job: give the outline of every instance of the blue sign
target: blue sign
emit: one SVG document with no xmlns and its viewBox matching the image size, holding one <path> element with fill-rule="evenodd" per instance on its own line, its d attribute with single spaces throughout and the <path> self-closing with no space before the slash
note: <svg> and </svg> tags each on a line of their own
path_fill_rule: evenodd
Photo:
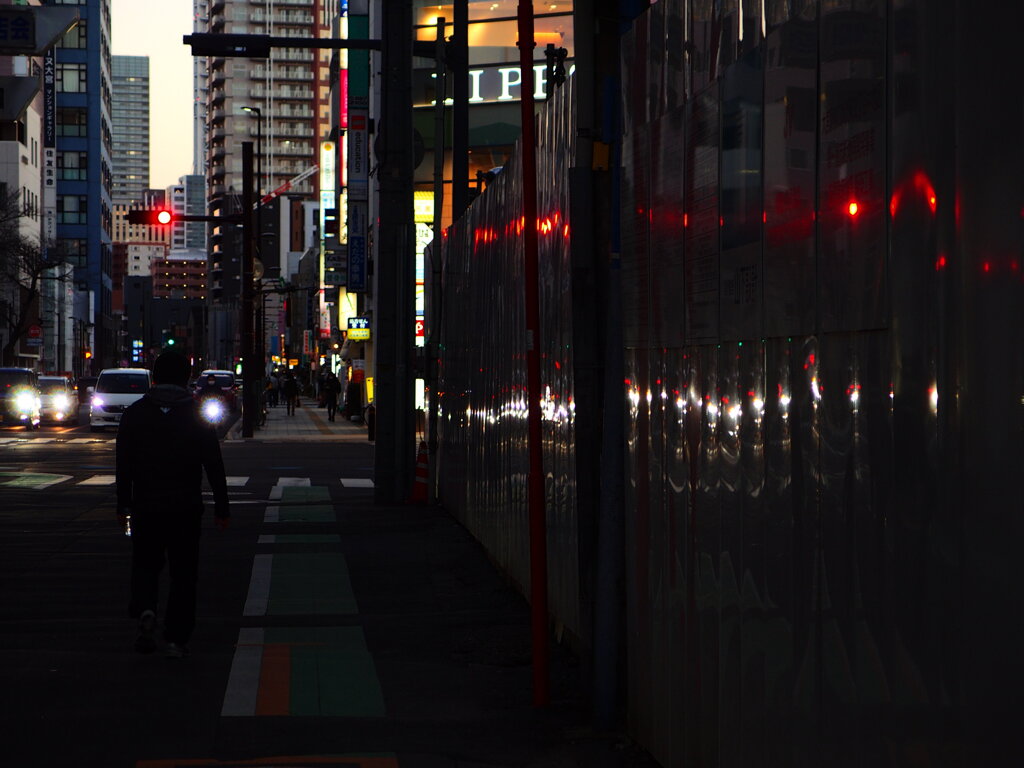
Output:
<svg viewBox="0 0 1024 768">
<path fill-rule="evenodd" d="M 366 238 L 362 235 L 350 235 L 348 245 L 347 288 L 348 292 L 365 292 L 367 288 L 366 279 Z"/>
</svg>

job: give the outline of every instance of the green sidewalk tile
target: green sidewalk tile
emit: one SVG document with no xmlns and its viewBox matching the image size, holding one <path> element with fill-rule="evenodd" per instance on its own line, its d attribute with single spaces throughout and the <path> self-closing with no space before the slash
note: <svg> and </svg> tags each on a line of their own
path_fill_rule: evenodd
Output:
<svg viewBox="0 0 1024 768">
<path fill-rule="evenodd" d="M 320 716 L 319 649 L 308 645 L 294 645 L 291 650 L 290 716 Z"/>
<path fill-rule="evenodd" d="M 333 507 L 330 502 L 330 493 L 328 488 L 323 486 L 297 487 L 288 486 L 282 489 L 281 505 L 279 511 L 279 522 L 335 522 L 336 518 Z M 320 505 L 316 502 L 327 502 Z"/>
<path fill-rule="evenodd" d="M 344 614 L 356 614 L 358 610 L 344 557 L 339 553 L 310 553 L 306 554 L 284 553 L 274 555 L 271 585 L 267 608 L 267 615 L 323 614 L 327 613 Z"/>
</svg>

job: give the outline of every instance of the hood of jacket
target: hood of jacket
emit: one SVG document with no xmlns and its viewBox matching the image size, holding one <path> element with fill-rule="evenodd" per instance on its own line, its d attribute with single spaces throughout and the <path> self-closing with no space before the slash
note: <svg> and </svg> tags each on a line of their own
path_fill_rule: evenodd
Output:
<svg viewBox="0 0 1024 768">
<path fill-rule="evenodd" d="M 191 405 L 194 401 L 191 393 L 185 387 L 164 384 L 155 386 L 148 391 L 144 398 L 157 406 L 162 408 L 179 407 L 185 405 Z"/>
</svg>

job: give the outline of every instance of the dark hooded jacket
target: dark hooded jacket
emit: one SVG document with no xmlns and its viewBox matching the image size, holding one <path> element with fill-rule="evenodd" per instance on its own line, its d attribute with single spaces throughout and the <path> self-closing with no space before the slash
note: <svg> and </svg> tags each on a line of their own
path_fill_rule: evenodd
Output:
<svg viewBox="0 0 1024 768">
<path fill-rule="evenodd" d="M 133 515 L 163 514 L 186 515 L 191 512 L 198 516 L 202 511 L 202 473 L 205 469 L 214 497 L 216 517 L 229 517 L 226 475 L 215 429 L 202 420 L 196 402 L 185 388 L 173 385 L 158 385 L 124 411 L 119 425 L 116 443 L 116 479 L 118 509 L 131 509 Z"/>
</svg>

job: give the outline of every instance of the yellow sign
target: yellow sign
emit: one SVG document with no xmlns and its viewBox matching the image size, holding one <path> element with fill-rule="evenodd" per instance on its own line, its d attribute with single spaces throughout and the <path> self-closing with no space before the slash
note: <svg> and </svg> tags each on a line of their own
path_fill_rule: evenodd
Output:
<svg viewBox="0 0 1024 768">
<path fill-rule="evenodd" d="M 371 337 L 371 330 L 368 328 L 349 328 L 347 332 L 347 338 L 352 341 L 369 341 Z"/>
<path fill-rule="evenodd" d="M 296 358 L 291 358 L 288 360 L 288 364 L 290 367 L 294 367 L 299 365 L 299 360 Z"/>
</svg>

